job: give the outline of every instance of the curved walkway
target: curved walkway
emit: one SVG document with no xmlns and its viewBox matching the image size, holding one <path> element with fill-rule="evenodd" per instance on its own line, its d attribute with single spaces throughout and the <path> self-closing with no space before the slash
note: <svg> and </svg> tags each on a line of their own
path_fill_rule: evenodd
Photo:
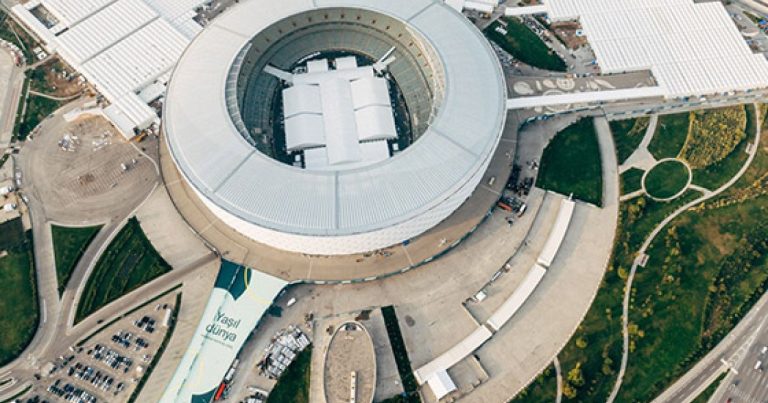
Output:
<svg viewBox="0 0 768 403">
<path fill-rule="evenodd" d="M 553 361 L 553 364 L 555 368 L 556 372 L 557 386 L 556 403 L 562 403 L 563 387 L 563 380 L 562 371 L 558 357 L 556 356 Z"/>
<path fill-rule="evenodd" d="M 621 387 L 626 370 L 629 352 L 628 315 L 633 280 L 638 266 L 645 256 L 646 251 L 659 233 L 672 221 L 689 209 L 720 194 L 731 187 L 740 179 L 750 166 L 755 156 L 758 149 L 761 133 L 761 126 L 757 125 L 756 130 L 754 144 L 749 151 L 749 157 L 737 174 L 726 183 L 716 190 L 705 194 L 683 206 L 667 217 L 656 227 L 647 238 L 638 252 L 637 257 L 633 263 L 625 288 L 623 303 L 622 323 L 623 343 L 622 361 L 617 379 L 607 403 L 612 403 L 616 398 Z M 756 121 L 761 121 L 760 108 L 756 106 Z"/>
<path fill-rule="evenodd" d="M 82 95 L 82 92 L 79 92 L 73 95 L 65 97 L 60 97 L 42 93 L 37 91 L 31 90 L 30 89 L 29 94 L 32 95 L 52 100 L 56 101 L 60 101 L 64 102 L 74 100 L 78 98 Z"/>
<path fill-rule="evenodd" d="M 652 199 L 659 202 L 670 202 L 682 196 L 688 189 L 692 187 L 693 177 L 693 171 L 688 162 L 684 160 L 676 158 L 666 158 L 659 160 L 648 170 L 646 170 L 641 179 L 641 188 L 642 192 Z M 653 195 L 648 190 L 646 184 L 647 178 L 652 171 L 657 167 L 668 162 L 676 162 L 681 164 L 687 169 L 688 177 L 686 184 L 675 194 L 666 198 L 660 198 Z M 696 187 L 698 188 L 704 189 L 698 186 Z M 706 195 L 708 191 L 703 193 Z"/>
<path fill-rule="evenodd" d="M 648 148 L 656 131 L 658 124 L 658 115 L 654 114 L 649 117 L 649 125 L 640 144 L 636 150 L 623 162 L 619 168 L 619 172 L 622 173 L 632 168 L 636 168 L 648 171 L 655 165 L 657 161 L 650 152 Z"/>
</svg>

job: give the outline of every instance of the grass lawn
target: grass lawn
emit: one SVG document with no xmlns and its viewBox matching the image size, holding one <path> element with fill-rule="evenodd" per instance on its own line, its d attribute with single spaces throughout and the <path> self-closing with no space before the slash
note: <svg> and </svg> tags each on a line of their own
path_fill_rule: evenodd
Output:
<svg viewBox="0 0 768 403">
<path fill-rule="evenodd" d="M 768 285 L 768 226 L 763 219 L 768 212 L 768 146 L 762 146 L 748 170 L 735 186 L 716 198 L 674 220 L 650 247 L 648 264 L 636 273 L 630 308 L 630 355 L 624 381 L 616 402 L 650 401 L 691 367 L 737 323 L 765 290 Z M 690 189 L 680 198 L 668 203 L 656 203 L 643 196 L 621 204 L 619 229 L 611 263 L 592 306 L 572 339 L 558 356 L 565 372 L 581 362 L 585 380 L 575 401 L 605 401 L 615 381 L 621 353 L 621 300 L 627 274 L 635 252 L 657 222 L 680 206 L 700 195 Z M 768 144 L 768 131 L 763 131 L 761 143 Z M 586 342 L 586 347 L 580 348 L 575 341 L 581 339 Z"/>
<path fill-rule="evenodd" d="M 171 267 L 166 263 L 153 247 L 142 230 L 137 219 L 132 217 L 125 226 L 117 235 L 100 258 L 89 278 L 77 308 L 75 324 L 104 306 L 131 291 L 170 271 Z"/>
<path fill-rule="evenodd" d="M 485 31 L 486 37 L 498 45 L 520 61 L 531 66 L 547 70 L 563 72 L 567 70 L 567 66 L 563 60 L 544 43 L 540 37 L 530 29 L 518 18 L 510 17 L 512 18 L 503 18 L 506 23 L 506 27 L 500 22 L 495 22 L 488 27 Z M 505 34 L 502 30 L 507 30 Z"/>
<path fill-rule="evenodd" d="M 648 147 L 649 151 L 656 159 L 673 158 L 677 157 L 681 150 L 687 138 L 690 120 L 690 113 L 684 113 L 660 116 L 656 131 Z"/>
<path fill-rule="evenodd" d="M 0 224 L 0 251 L 6 250 L 26 241 L 26 236 L 24 232 L 22 221 L 19 218 L 14 220 L 8 221 Z"/>
<path fill-rule="evenodd" d="M 543 189 L 550 190 L 565 195 L 573 194 L 574 198 L 600 206 L 602 205 L 602 192 L 603 184 L 601 158 L 596 132 L 591 118 L 586 118 L 581 120 L 557 134 L 553 140 L 546 147 L 541 161 L 539 173 L 536 185 Z"/>
<path fill-rule="evenodd" d="M 746 161 L 748 157 L 746 150 L 748 144 L 753 142 L 754 137 L 757 124 L 754 105 L 746 105 L 746 112 L 747 122 L 745 132 L 746 136 L 734 149 L 734 150 L 723 159 L 718 162 L 704 168 L 694 170 L 694 183 L 709 189 L 714 190 L 723 185 L 739 171 Z"/>
<path fill-rule="evenodd" d="M 57 110 L 64 104 L 63 102 L 29 94 L 26 101 L 26 110 L 21 120 L 17 122 L 17 134 L 19 139 L 23 140 L 47 117 Z"/>
<path fill-rule="evenodd" d="M 690 177 L 688 169 L 682 162 L 670 160 L 654 166 L 645 178 L 645 188 L 650 196 L 660 199 L 666 199 L 674 196 L 684 189 Z"/>
<path fill-rule="evenodd" d="M 52 235 L 53 241 L 59 293 L 61 295 L 75 267 L 88 246 L 101 228 L 101 226 L 85 227 L 65 227 L 52 225 Z"/>
<path fill-rule="evenodd" d="M 637 274 L 635 287 L 636 291 L 629 320 L 636 325 L 637 331 L 632 338 L 634 348 L 627 371 L 625 382 L 617 401 L 649 400 L 685 372 L 730 331 L 765 290 L 768 283 L 768 225 L 763 218 L 768 212 L 768 199 L 765 179 L 768 175 L 768 149 L 762 147 L 745 176 L 734 187 L 694 212 L 688 212 L 672 222 L 666 231 L 650 246 L 648 266 Z M 768 141 L 768 133 L 764 131 L 761 141 Z"/>
<path fill-rule="evenodd" d="M 298 355 L 294 361 L 289 365 L 274 387 L 267 400 L 268 403 L 309 403 L 309 391 L 311 371 L 311 364 L 312 346 L 310 345 Z"/>
<path fill-rule="evenodd" d="M 621 194 L 624 195 L 629 194 L 642 189 L 642 178 L 645 172 L 646 171 L 636 168 L 630 168 L 630 169 L 621 174 L 620 182 L 621 184 Z"/>
<path fill-rule="evenodd" d="M 724 184 L 740 170 L 748 158 L 746 150 L 748 143 L 752 142 L 753 136 L 744 140 L 724 159 L 716 163 L 705 168 L 693 170 L 693 183 L 711 190 L 715 190 Z"/>
<path fill-rule="evenodd" d="M 645 134 L 649 124 L 650 118 L 646 117 L 640 118 L 611 121 L 610 126 L 614 139 L 617 155 L 618 163 L 621 164 L 627 160 L 640 144 Z"/>
<path fill-rule="evenodd" d="M 568 402 L 602 402 L 606 401 L 614 382 L 620 364 L 622 343 L 621 324 L 623 289 L 631 264 L 640 245 L 658 223 L 682 205 L 700 196 L 698 192 L 689 190 L 681 197 L 668 203 L 654 201 L 643 195 L 621 204 L 618 230 L 612 258 L 594 301 L 585 318 L 572 338 L 558 356 L 564 373 L 568 373 L 579 364 L 585 381 L 583 386 L 575 388 L 576 396 L 572 399 L 563 399 Z M 553 401 L 548 399 L 550 386 L 537 388 L 532 384 L 526 389 L 528 401 L 536 402 Z M 551 387 L 556 387 L 555 381 L 550 381 Z"/>
<path fill-rule="evenodd" d="M 19 218 L 16 224 L 4 224 L 0 229 L 3 245 L 0 252 L 6 251 L 7 255 L 0 258 L 0 293 L 3 297 L 0 300 L 0 331 L 0 365 L 5 365 L 17 357 L 33 338 L 39 321 L 31 231 L 24 233 Z"/>
</svg>

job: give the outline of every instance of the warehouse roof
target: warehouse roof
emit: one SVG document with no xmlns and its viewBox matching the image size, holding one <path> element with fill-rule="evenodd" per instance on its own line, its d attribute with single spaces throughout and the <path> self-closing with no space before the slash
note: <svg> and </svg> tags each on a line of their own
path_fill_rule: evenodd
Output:
<svg viewBox="0 0 768 403">
<path fill-rule="evenodd" d="M 213 203 L 235 216 L 258 226 L 292 234 L 340 236 L 374 231 L 411 220 L 433 209 L 462 189 L 486 166 L 498 144 L 505 121 L 506 88 L 500 65 L 487 41 L 471 23 L 442 2 L 429 0 L 287 0 L 279 2 L 246 2 L 221 16 L 199 35 L 182 56 L 169 86 L 164 114 L 164 126 L 173 158 L 194 188 Z M 389 15 L 405 22 L 435 50 L 445 70 L 445 96 L 428 130 L 410 147 L 394 157 L 362 168 L 339 171 L 309 171 L 282 164 L 257 151 L 238 133 L 226 105 L 224 85 L 232 63 L 251 38 L 272 24 L 292 15 L 324 7 L 342 7 L 361 8 Z"/>
<path fill-rule="evenodd" d="M 150 93 L 158 94 L 158 85 L 165 85 L 173 67 L 192 37 L 203 28 L 193 20 L 195 8 L 205 0 L 37 0 L 13 7 L 14 13 L 45 42 L 48 49 L 58 52 L 62 58 L 91 82 L 112 104 L 105 113 L 125 135 L 131 136 L 134 127 L 145 128 L 158 117 L 139 95 L 148 87 L 153 87 Z M 49 28 L 30 12 L 37 7 L 43 7 L 59 21 Z"/>
<path fill-rule="evenodd" d="M 651 70 L 668 97 L 679 97 L 719 93 L 768 87 L 768 62 L 764 56 L 752 52 L 722 4 L 717 2 L 695 4 L 690 0 L 550 0 L 545 3 L 549 10 L 549 16 L 554 19 L 572 19 L 579 18 L 603 72 L 612 73 L 647 69 Z"/>
</svg>

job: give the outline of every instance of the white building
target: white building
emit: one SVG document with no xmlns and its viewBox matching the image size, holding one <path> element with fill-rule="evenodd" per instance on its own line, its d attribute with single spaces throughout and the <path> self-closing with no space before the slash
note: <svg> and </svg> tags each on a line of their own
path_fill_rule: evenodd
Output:
<svg viewBox="0 0 768 403">
<path fill-rule="evenodd" d="M 278 2 L 252 1 L 240 4 L 218 18 L 194 40 L 180 60 L 169 85 L 163 127 L 171 154 L 180 172 L 208 208 L 225 223 L 255 241 L 287 251 L 317 255 L 355 254 L 380 249 L 412 239 L 440 223 L 468 199 L 482 179 L 500 140 L 506 117 L 506 88 L 501 67 L 489 43 L 472 24 L 444 3 L 427 0 L 287 0 Z M 370 63 L 384 57 L 393 46 L 393 62 L 386 68 L 404 94 L 416 139 L 407 149 L 385 160 L 376 149 L 367 157 L 363 139 L 392 141 L 389 100 L 384 101 L 370 71 L 363 77 L 359 71 L 370 70 Z M 324 54 L 340 48 L 368 61 L 359 68 L 331 70 L 339 74 L 353 74 L 353 80 L 335 82 L 344 95 L 323 106 L 322 86 L 302 87 L 302 75 L 282 74 L 282 81 L 264 72 L 328 69 Z M 289 151 L 303 151 L 307 169 L 280 162 L 256 149 L 268 143 L 268 133 L 284 118 Z M 272 95 L 282 92 L 288 79 L 296 82 L 285 94 L 284 117 L 270 114 L 281 106 L 269 103 Z M 331 157 L 330 142 L 342 152 Z M 336 118 L 327 120 L 329 110 Z"/>
<path fill-rule="evenodd" d="M 143 130 L 158 120 L 157 112 L 147 104 L 162 96 L 173 67 L 190 41 L 203 28 L 192 19 L 195 15 L 194 8 L 202 4 L 205 0 L 34 0 L 12 8 L 14 15 L 43 41 L 49 52 L 56 52 L 69 64 L 86 78 L 112 104 L 102 111 L 128 139 L 133 137 L 135 129 Z"/>
</svg>

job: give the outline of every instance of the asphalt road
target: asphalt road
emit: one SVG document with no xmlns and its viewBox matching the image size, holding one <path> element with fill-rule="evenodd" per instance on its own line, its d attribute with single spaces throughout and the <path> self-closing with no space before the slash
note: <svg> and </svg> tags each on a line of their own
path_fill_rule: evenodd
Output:
<svg viewBox="0 0 768 403">
<path fill-rule="evenodd" d="M 735 367 L 736 371 L 731 373 L 721 384 L 712 401 L 723 402 L 729 399 L 734 403 L 768 402 L 768 329 L 765 325 L 766 318 L 763 314 L 762 325 L 742 347 L 740 360 Z"/>
<path fill-rule="evenodd" d="M 736 380 L 735 376 L 746 376 L 742 367 L 750 371 L 755 362 L 754 352 L 759 350 L 764 345 L 768 345 L 768 328 L 765 323 L 768 316 L 768 294 L 766 292 L 747 315 L 724 339 L 689 371 L 674 384 L 653 401 L 656 403 L 668 403 L 689 402 L 694 399 L 716 379 L 718 375 L 731 367 L 736 368 L 739 374 L 732 374 L 727 377 L 716 394 L 716 402 L 725 401 L 729 396 L 722 393 L 727 383 Z M 767 401 L 765 396 L 761 401 Z M 746 402 L 751 400 L 738 400 Z M 746 384 L 741 386 L 746 389 Z M 768 362 L 768 356 L 764 361 Z"/>
</svg>

